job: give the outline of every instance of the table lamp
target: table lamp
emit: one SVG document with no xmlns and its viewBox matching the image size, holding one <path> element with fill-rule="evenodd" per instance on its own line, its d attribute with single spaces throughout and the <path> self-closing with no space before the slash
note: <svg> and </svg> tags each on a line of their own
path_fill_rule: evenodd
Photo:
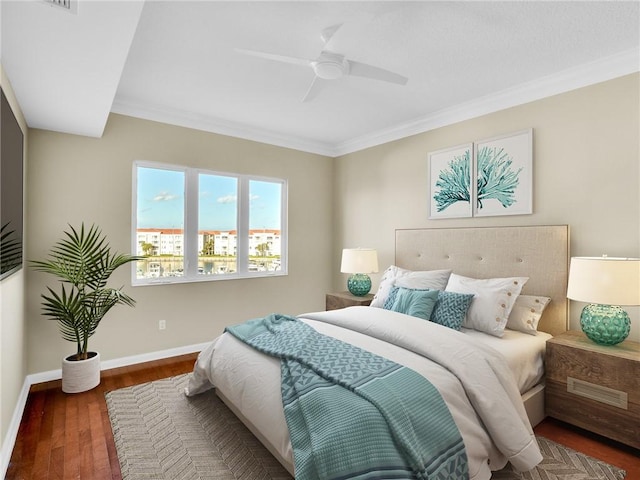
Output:
<svg viewBox="0 0 640 480">
<path fill-rule="evenodd" d="M 619 258 L 603 256 L 604 257 L 571 257 L 568 285 L 567 297 L 573 300 L 590 303 L 582 311 L 580 319 L 581 328 L 588 338 L 599 344 L 606 345 L 614 345 L 621 342 L 629 335 L 630 327 L 630 321 L 628 313 L 619 306 L 640 305 L 640 258 Z"/>
<path fill-rule="evenodd" d="M 374 273 L 378 272 L 378 267 L 377 250 L 368 248 L 356 248 L 354 249 L 343 249 L 341 264 L 341 273 L 351 273 L 348 279 L 347 286 L 350 293 L 356 296 L 364 296 L 371 290 L 371 280 L 367 273 Z"/>
</svg>

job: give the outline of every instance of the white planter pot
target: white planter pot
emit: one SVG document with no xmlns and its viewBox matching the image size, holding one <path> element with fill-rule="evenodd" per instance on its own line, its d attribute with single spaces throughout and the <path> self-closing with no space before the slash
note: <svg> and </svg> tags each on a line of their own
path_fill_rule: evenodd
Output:
<svg viewBox="0 0 640 480">
<path fill-rule="evenodd" d="M 69 360 L 72 356 L 66 357 L 62 362 L 62 391 L 66 393 L 78 393 L 90 390 L 100 384 L 100 354 L 97 352 L 89 352 L 89 355 L 94 354 L 93 356 L 85 360 L 75 361 L 77 360 Z"/>
</svg>

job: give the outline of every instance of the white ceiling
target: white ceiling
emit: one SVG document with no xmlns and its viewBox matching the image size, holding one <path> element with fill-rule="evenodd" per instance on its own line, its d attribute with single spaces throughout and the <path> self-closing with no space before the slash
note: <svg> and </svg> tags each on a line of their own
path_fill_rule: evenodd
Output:
<svg viewBox="0 0 640 480">
<path fill-rule="evenodd" d="M 38 0 L 1 0 L 1 61 L 30 127 L 101 137 L 110 111 L 333 156 L 343 154 L 419 132 L 640 70 L 640 1 L 566 2 L 440 2 L 426 1 L 352 2 L 137 1 L 78 0 L 76 13 L 69 13 Z M 314 76 L 312 69 L 239 54 L 235 48 L 256 50 L 315 60 L 324 46 L 319 34 L 325 27 L 343 24 L 325 48 L 409 77 L 405 86 L 351 76 L 329 81 L 312 101 L 301 102 Z"/>
</svg>

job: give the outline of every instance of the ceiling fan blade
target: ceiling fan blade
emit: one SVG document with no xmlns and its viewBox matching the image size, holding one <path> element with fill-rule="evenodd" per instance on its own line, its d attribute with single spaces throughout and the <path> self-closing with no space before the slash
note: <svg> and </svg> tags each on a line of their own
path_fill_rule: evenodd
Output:
<svg viewBox="0 0 640 480">
<path fill-rule="evenodd" d="M 378 67 L 355 61 L 348 60 L 349 68 L 349 75 L 364 77 L 397 84 L 404 85 L 408 82 L 408 78 L 398 74 Z"/>
<path fill-rule="evenodd" d="M 304 66 L 310 66 L 311 62 L 310 60 L 306 59 L 270 53 L 251 50 L 244 49 L 240 49 L 236 48 L 235 51 L 242 54 L 249 55 L 270 60 L 286 63 Z"/>
<path fill-rule="evenodd" d="M 312 100 L 316 96 L 318 92 L 324 88 L 326 81 L 317 76 L 315 76 L 310 86 L 304 96 L 301 102 L 306 102 Z"/>
<path fill-rule="evenodd" d="M 325 46 L 328 44 L 331 39 L 340 28 L 343 24 L 341 23 L 342 24 L 338 24 L 327 27 L 321 31 L 321 38 L 323 41 Z"/>
</svg>

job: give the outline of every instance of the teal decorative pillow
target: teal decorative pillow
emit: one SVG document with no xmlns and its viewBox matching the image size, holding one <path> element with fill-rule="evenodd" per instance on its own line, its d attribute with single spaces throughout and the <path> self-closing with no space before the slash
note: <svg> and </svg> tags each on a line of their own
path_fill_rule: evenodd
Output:
<svg viewBox="0 0 640 480">
<path fill-rule="evenodd" d="M 430 320 L 441 325 L 451 328 L 455 330 L 460 330 L 474 295 L 472 294 L 466 294 L 444 291 L 439 291 L 437 301 L 431 315 Z"/>
<path fill-rule="evenodd" d="M 445 290 L 451 292 L 471 294 L 475 295 L 464 321 L 463 326 L 487 333 L 498 337 L 502 336 L 512 308 L 524 285 L 528 281 L 528 277 L 516 277 L 477 279 L 451 273 Z"/>
<path fill-rule="evenodd" d="M 384 300 L 383 308 L 389 310 L 391 310 L 396 299 L 398 291 L 399 291 L 399 287 L 392 287 L 385 301 Z"/>
<path fill-rule="evenodd" d="M 410 289 L 402 287 L 393 287 L 398 289 L 395 296 L 395 300 L 391 308 L 391 310 L 403 313 L 430 321 L 431 314 L 438 299 L 438 290 L 422 290 Z"/>
<path fill-rule="evenodd" d="M 384 272 L 380 281 L 379 287 L 370 305 L 372 307 L 383 308 L 388 299 L 391 289 L 396 286 L 414 289 L 429 289 L 444 290 L 452 270 L 414 271 L 391 265 Z"/>
</svg>

